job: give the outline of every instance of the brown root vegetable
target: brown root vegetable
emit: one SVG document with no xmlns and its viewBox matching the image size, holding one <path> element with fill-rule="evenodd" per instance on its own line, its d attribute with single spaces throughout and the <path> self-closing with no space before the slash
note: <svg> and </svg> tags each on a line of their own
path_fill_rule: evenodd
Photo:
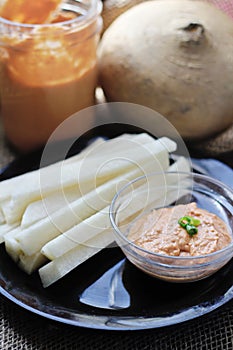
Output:
<svg viewBox="0 0 233 350">
<path fill-rule="evenodd" d="M 99 60 L 100 82 L 108 101 L 132 102 L 149 107 L 159 112 L 170 121 L 184 138 L 191 140 L 209 137 L 225 129 L 233 123 L 233 21 L 226 15 L 212 5 L 201 1 L 166 0 L 158 0 L 145 2 L 130 9 L 116 19 L 103 35 L 99 50 Z"/>
</svg>

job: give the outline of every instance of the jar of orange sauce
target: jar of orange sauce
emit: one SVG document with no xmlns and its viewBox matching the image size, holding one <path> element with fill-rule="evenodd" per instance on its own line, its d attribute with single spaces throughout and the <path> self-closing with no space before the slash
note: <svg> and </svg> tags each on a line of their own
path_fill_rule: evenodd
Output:
<svg viewBox="0 0 233 350">
<path fill-rule="evenodd" d="M 15 22 L 0 16 L 0 86 L 1 112 L 6 136 L 12 144 L 22 151 L 28 151 L 44 145 L 53 131 L 67 118 L 78 111 L 94 104 L 97 79 L 96 52 L 100 33 L 102 26 L 102 20 L 100 15 L 102 7 L 100 0 L 94 0 L 70 1 L 62 3 L 60 9 L 49 23 L 40 23 L 36 24 Z M 80 120 L 80 127 L 75 131 L 79 137 L 85 123 L 91 124 L 91 120 Z"/>
</svg>

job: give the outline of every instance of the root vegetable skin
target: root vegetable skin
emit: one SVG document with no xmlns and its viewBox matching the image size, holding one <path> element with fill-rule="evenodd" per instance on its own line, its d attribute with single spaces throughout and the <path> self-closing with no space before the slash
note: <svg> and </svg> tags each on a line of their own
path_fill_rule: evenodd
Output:
<svg viewBox="0 0 233 350">
<path fill-rule="evenodd" d="M 170 121 L 184 138 L 191 140 L 205 138 L 221 131 L 233 123 L 233 61 L 233 21 L 226 15 L 210 4 L 201 1 L 179 0 L 157 0 L 145 2 L 130 9 L 116 19 L 103 35 L 99 51 L 100 82 L 107 97 L 108 101 L 132 102 L 147 106 L 159 112 Z"/>
<path fill-rule="evenodd" d="M 106 0 L 104 1 L 103 2 L 103 9 L 102 13 L 103 21 L 103 31 L 105 31 L 116 18 L 130 8 L 144 1 L 145 0 Z"/>
</svg>

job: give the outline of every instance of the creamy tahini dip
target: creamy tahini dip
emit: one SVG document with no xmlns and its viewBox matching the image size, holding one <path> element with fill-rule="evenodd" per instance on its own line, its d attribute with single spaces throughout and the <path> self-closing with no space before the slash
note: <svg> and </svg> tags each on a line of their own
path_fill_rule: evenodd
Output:
<svg viewBox="0 0 233 350">
<path fill-rule="evenodd" d="M 210 254 L 225 247 L 231 243 L 232 239 L 226 224 L 216 215 L 200 208 L 194 202 L 186 205 L 179 205 L 171 207 L 154 210 L 134 222 L 129 231 L 128 239 L 132 241 L 137 245 L 151 252 L 173 256 L 196 256 Z M 191 236 L 187 233 L 186 229 L 180 226 L 178 222 L 179 219 L 185 216 L 190 216 L 200 220 L 200 224 L 198 227 L 198 231 L 195 235 Z"/>
</svg>

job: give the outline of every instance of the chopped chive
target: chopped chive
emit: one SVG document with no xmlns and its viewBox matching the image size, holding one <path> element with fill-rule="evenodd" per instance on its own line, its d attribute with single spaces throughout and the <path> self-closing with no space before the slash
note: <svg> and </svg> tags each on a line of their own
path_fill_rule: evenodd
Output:
<svg viewBox="0 0 233 350">
<path fill-rule="evenodd" d="M 198 230 L 196 226 L 191 225 L 187 224 L 186 226 L 186 230 L 188 234 L 192 237 L 193 235 L 197 234 Z"/>
<path fill-rule="evenodd" d="M 187 216 L 183 217 L 178 220 L 178 222 L 180 225 L 181 226 L 184 228 L 186 227 L 186 225 L 190 223 L 190 218 Z"/>
<path fill-rule="evenodd" d="M 178 222 L 181 227 L 185 228 L 187 232 L 191 237 L 196 234 L 197 234 L 198 231 L 197 226 L 199 226 L 201 222 L 197 219 L 193 217 L 189 216 L 184 216 L 179 219 Z"/>
<path fill-rule="evenodd" d="M 190 224 L 194 226 L 199 226 L 201 222 L 199 221 L 201 220 L 191 217 L 190 216 L 191 219 Z"/>
</svg>

